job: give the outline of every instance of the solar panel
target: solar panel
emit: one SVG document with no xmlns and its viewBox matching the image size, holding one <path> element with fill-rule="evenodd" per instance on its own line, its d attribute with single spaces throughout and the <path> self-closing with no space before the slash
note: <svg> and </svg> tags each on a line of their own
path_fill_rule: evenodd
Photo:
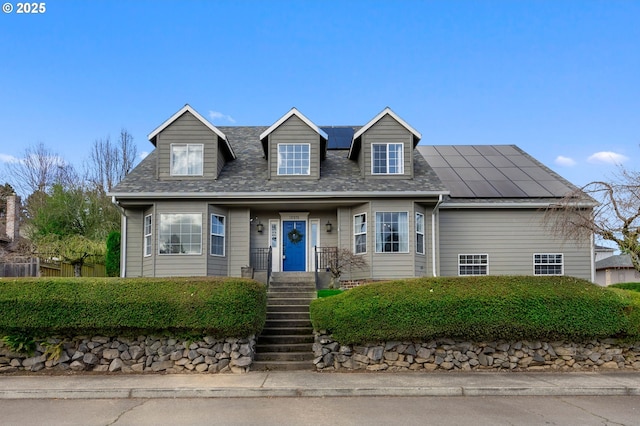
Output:
<svg viewBox="0 0 640 426">
<path fill-rule="evenodd" d="M 353 136 L 355 132 L 352 127 L 319 127 L 328 135 L 328 144 L 327 148 L 331 150 L 346 150 L 350 149 L 352 141 Z"/>
</svg>

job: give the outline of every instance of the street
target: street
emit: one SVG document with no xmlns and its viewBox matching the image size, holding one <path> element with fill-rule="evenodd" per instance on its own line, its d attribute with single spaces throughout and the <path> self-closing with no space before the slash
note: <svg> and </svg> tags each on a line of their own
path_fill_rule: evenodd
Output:
<svg viewBox="0 0 640 426">
<path fill-rule="evenodd" d="M 452 425 L 471 424 L 475 425 L 637 425 L 640 421 L 640 396 L 607 397 L 522 397 L 374 397 L 312 398 L 218 398 L 140 399 L 0 400 L 0 425 L 157 425 L 170 424 L 193 425 L 330 425 Z"/>
</svg>

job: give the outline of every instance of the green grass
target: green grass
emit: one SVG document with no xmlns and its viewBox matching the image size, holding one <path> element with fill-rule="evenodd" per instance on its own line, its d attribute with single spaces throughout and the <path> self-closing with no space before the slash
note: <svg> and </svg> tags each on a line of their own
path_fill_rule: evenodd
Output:
<svg viewBox="0 0 640 426">
<path fill-rule="evenodd" d="M 53 335 L 104 334 L 168 333 L 206 334 L 218 337 L 243 337 L 259 333 L 263 327 L 266 319 L 266 287 L 256 281 L 237 278 L 143 278 L 130 279 L 110 278 L 33 278 L 0 280 L 0 335 L 27 334 L 41 336 Z"/>
<path fill-rule="evenodd" d="M 471 340 L 500 339 L 544 339 L 551 340 L 565 338 L 579 340 L 608 337 L 640 337 L 640 294 L 603 288 L 586 281 L 569 277 L 488 276 L 482 277 L 422 278 L 369 284 L 332 297 L 313 300 L 311 307 L 311 319 L 316 330 L 328 330 L 339 342 L 348 344 L 395 340 L 428 340 L 440 337 L 461 338 Z"/>
<path fill-rule="evenodd" d="M 608 287 L 612 288 L 617 288 L 631 291 L 640 292 L 640 283 L 636 283 L 631 282 L 627 283 L 623 283 L 615 284 Z"/>
<path fill-rule="evenodd" d="M 317 297 L 320 298 L 334 296 L 342 293 L 344 291 L 340 289 L 321 289 L 317 291 Z"/>
</svg>

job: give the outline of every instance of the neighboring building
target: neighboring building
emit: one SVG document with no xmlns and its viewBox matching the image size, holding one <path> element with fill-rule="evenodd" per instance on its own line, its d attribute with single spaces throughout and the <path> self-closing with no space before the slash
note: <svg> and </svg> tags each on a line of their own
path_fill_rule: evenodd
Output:
<svg viewBox="0 0 640 426">
<path fill-rule="evenodd" d="M 594 247 L 595 259 L 596 264 L 599 261 L 609 257 L 613 256 L 615 252 L 615 249 L 613 248 L 599 245 L 595 245 Z"/>
<path fill-rule="evenodd" d="M 316 271 L 315 251 L 324 252 L 339 246 L 365 257 L 369 266 L 364 270 L 348 271 L 342 279 L 376 279 L 444 275 L 513 274 L 570 275 L 593 280 L 593 249 L 591 240 L 565 241 L 549 233 L 542 222 L 543 210 L 575 187 L 515 146 L 417 146 L 422 135 L 388 108 L 363 126 L 319 127 L 294 108 L 269 127 L 214 126 L 187 105 L 148 135 L 156 149 L 113 190 L 113 199 L 123 210 L 123 273 L 127 276 L 213 275 L 240 276 L 244 266 L 266 269 L 266 256 L 270 248 L 273 271 Z M 593 203 L 585 202 L 584 208 L 592 208 Z"/>
<path fill-rule="evenodd" d="M 626 282 L 640 282 L 640 273 L 633 266 L 630 255 L 625 254 L 620 255 L 612 255 L 596 262 L 596 283 L 603 286 Z"/>
</svg>

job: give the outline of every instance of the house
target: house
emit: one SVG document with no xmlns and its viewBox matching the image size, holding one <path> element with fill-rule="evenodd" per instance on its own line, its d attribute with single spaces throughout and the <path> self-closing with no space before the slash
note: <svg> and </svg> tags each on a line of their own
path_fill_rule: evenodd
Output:
<svg viewBox="0 0 640 426">
<path fill-rule="evenodd" d="M 596 275 L 595 282 L 602 286 L 606 286 L 618 283 L 631 282 L 640 282 L 640 273 L 634 267 L 632 263 L 631 258 L 628 254 L 621 254 L 619 255 L 613 255 L 596 261 L 595 267 L 596 271 Z"/>
<path fill-rule="evenodd" d="M 318 126 L 294 107 L 268 127 L 214 126 L 187 104 L 148 135 L 155 148 L 112 192 L 113 200 L 122 210 L 122 274 L 126 276 L 216 275 L 240 277 L 242 268 L 251 265 L 259 271 L 324 271 L 326 259 L 337 248 L 345 248 L 368 260 L 366 269 L 347 271 L 343 279 L 384 279 L 421 276 L 498 274 L 570 275 L 593 280 L 593 241 L 565 241 L 551 234 L 542 223 L 543 210 L 575 187 L 515 146 L 420 146 L 421 134 L 388 107 L 362 126 Z"/>
</svg>

